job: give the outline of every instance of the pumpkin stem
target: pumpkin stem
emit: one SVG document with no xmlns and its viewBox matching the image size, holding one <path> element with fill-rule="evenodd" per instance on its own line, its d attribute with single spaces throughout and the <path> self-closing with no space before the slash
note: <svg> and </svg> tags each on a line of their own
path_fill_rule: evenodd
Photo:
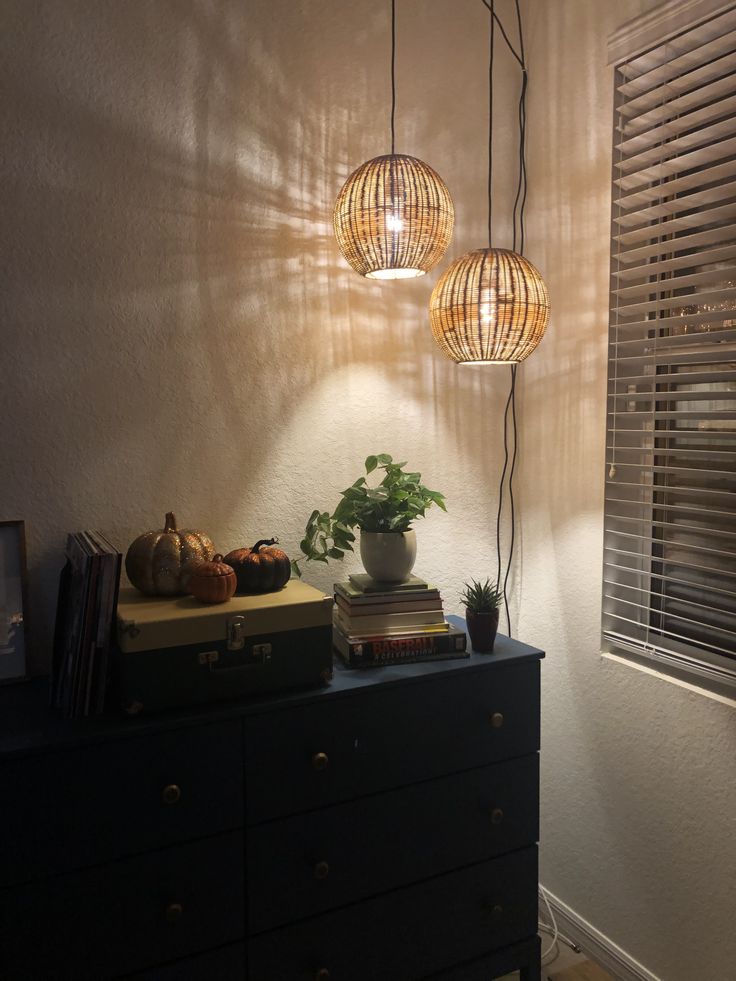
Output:
<svg viewBox="0 0 736 981">
<path fill-rule="evenodd" d="M 272 538 L 267 540 L 261 540 L 256 543 L 251 550 L 253 552 L 258 552 L 261 546 L 269 546 L 274 544 L 278 544 L 278 538 Z"/>
<path fill-rule="evenodd" d="M 177 525 L 175 515 L 173 512 L 167 512 L 165 516 L 165 520 L 164 533 L 172 532 L 177 530 Z"/>
<path fill-rule="evenodd" d="M 215 563 L 218 562 L 222 563 L 223 559 L 223 555 L 219 553 L 218 553 L 213 556 L 211 562 Z"/>
</svg>

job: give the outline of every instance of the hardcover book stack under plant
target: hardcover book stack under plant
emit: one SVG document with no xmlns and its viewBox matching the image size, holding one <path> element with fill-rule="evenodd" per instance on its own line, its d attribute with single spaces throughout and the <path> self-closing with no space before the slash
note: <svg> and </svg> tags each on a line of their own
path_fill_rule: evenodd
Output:
<svg viewBox="0 0 736 981">
<path fill-rule="evenodd" d="M 437 588 L 414 575 L 400 583 L 380 583 L 363 574 L 355 574 L 347 581 L 334 583 L 335 605 L 333 627 L 333 644 L 344 661 L 351 667 L 366 667 L 389 664 L 467 657 L 465 632 L 445 620 L 441 596 Z"/>
</svg>

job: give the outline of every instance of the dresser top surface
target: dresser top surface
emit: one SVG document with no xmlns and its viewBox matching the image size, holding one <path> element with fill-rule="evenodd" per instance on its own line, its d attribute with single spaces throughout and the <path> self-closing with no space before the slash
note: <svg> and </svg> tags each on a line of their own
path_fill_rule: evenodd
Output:
<svg viewBox="0 0 736 981">
<path fill-rule="evenodd" d="M 79 747 L 110 740 L 282 709 L 387 686 L 410 685 L 435 678 L 450 677 L 460 672 L 501 670 L 520 663 L 538 661 L 545 655 L 542 651 L 499 634 L 492 654 L 470 653 L 469 658 L 391 665 L 366 669 L 349 669 L 335 657 L 333 680 L 323 687 L 293 690 L 169 711 L 149 716 L 130 717 L 119 711 L 95 717 L 67 720 L 48 709 L 48 682 L 41 679 L 0 688 L 0 759 L 64 748 Z M 449 616 L 448 620 L 464 628 L 463 618 Z"/>
</svg>

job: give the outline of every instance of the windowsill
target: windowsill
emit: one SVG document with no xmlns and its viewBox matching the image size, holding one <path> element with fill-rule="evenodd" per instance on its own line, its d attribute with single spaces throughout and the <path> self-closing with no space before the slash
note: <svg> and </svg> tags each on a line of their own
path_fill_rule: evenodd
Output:
<svg viewBox="0 0 736 981">
<path fill-rule="evenodd" d="M 607 660 L 639 671 L 675 685 L 688 691 L 701 695 L 730 707 L 736 709 L 736 691 L 733 687 L 703 678 L 695 679 L 685 671 L 679 671 L 673 667 L 659 665 L 655 667 L 642 658 L 634 654 L 620 654 L 611 652 L 601 651 L 601 657 Z"/>
</svg>

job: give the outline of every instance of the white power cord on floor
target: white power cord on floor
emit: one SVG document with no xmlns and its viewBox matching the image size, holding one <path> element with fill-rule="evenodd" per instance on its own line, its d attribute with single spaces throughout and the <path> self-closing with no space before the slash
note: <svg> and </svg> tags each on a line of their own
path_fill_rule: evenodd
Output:
<svg viewBox="0 0 736 981">
<path fill-rule="evenodd" d="M 551 927 L 540 920 L 539 923 L 540 929 L 545 932 L 552 931 L 552 939 L 550 945 L 546 950 L 541 953 L 543 963 L 550 953 L 555 949 L 559 935 L 556 921 L 544 889 L 540 884 L 539 889 L 539 895 L 542 899 L 546 907 L 550 920 Z"/>
<path fill-rule="evenodd" d="M 544 887 L 539 884 L 538 892 L 545 905 L 550 921 L 549 925 L 545 923 L 539 918 L 539 930 L 551 935 L 552 939 L 548 948 L 542 952 L 542 961 L 543 963 L 552 951 L 556 948 L 558 941 L 562 941 L 576 953 L 582 953 L 581 948 L 575 943 L 567 937 L 560 934 L 555 917 L 550 904 Z"/>
</svg>

